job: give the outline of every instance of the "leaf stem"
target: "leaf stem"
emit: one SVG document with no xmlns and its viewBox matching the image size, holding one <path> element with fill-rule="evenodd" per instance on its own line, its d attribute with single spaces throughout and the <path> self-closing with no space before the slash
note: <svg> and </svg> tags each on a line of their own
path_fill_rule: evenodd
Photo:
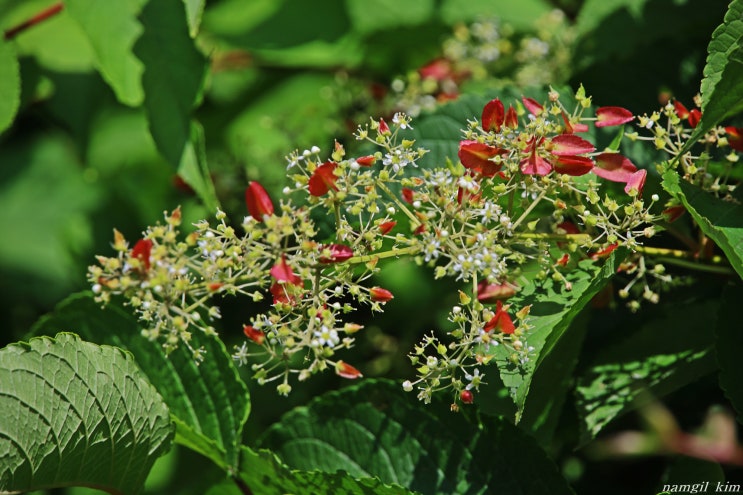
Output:
<svg viewBox="0 0 743 495">
<path fill-rule="evenodd" d="M 9 29 L 4 32 L 4 40 L 10 40 L 27 29 L 57 14 L 63 10 L 64 6 L 62 2 L 59 2 L 49 7 L 30 18 Z"/>
</svg>

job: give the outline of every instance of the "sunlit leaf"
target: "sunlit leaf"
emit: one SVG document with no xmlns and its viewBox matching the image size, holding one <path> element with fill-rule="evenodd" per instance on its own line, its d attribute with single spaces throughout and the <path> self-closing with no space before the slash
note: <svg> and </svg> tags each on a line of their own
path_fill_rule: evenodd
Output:
<svg viewBox="0 0 743 495">
<path fill-rule="evenodd" d="M 714 370 L 713 333 L 712 322 L 717 311 L 717 302 L 711 301 L 697 304 L 667 305 L 662 315 L 642 320 L 637 331 L 628 331 L 626 339 L 603 350 L 591 362 L 588 369 L 578 381 L 577 390 L 577 409 L 582 422 L 583 440 L 587 442 L 615 418 L 639 406 L 648 391 L 657 397 L 671 392 Z M 628 330 L 636 325 L 628 322 Z"/>
<path fill-rule="evenodd" d="M 516 308 L 531 305 L 528 323 L 534 327 L 525 334 L 527 345 L 533 348 L 529 361 L 518 366 L 511 362 L 510 352 L 503 346 L 497 347 L 495 354 L 501 377 L 518 408 L 516 419 L 520 420 L 528 412 L 533 427 L 537 427 L 548 419 L 546 415 L 559 413 L 559 406 L 564 398 L 555 393 L 551 394 L 530 394 L 533 378 L 541 377 L 549 382 L 555 380 L 561 381 L 569 375 L 572 368 L 569 360 L 549 373 L 537 373 L 541 366 L 552 367 L 557 363 L 548 364 L 546 360 L 563 339 L 572 340 L 576 337 L 569 335 L 572 322 L 589 302 L 608 282 L 615 274 L 619 263 L 626 253 L 616 250 L 601 264 L 585 260 L 580 263 L 578 267 L 566 275 L 572 286 L 569 290 L 561 283 L 548 280 L 538 286 L 531 284 L 525 287 L 517 297 L 509 300 Z M 553 391 L 561 390 L 565 394 L 565 386 Z M 560 359 L 559 355 L 554 359 Z"/>
<path fill-rule="evenodd" d="M 708 236 L 722 249 L 731 265 L 742 278 L 743 276 L 743 207 L 735 202 L 721 200 L 680 178 L 677 172 L 671 170 L 664 173 L 662 185 L 665 190 L 682 202 L 704 233 Z"/>
<path fill-rule="evenodd" d="M 272 449 L 292 468 L 305 470 L 316 469 L 332 473 L 341 468 L 354 477 L 378 477 L 383 483 L 397 483 L 419 493 L 453 494 L 468 493 L 476 494 L 519 493 L 523 494 L 572 493 L 552 462 L 531 437 L 504 419 L 483 420 L 484 428 L 480 429 L 468 422 L 464 415 L 452 413 L 444 400 L 436 399 L 424 408 L 413 394 L 405 393 L 399 384 L 367 380 L 361 384 L 321 396 L 305 407 L 298 408 L 288 413 L 268 431 L 262 444 Z"/>
<path fill-rule="evenodd" d="M 280 462 L 272 452 L 264 450 L 256 451 L 244 446 L 241 451 L 241 468 L 235 477 L 229 478 L 210 489 L 206 495 L 241 495 L 247 492 L 245 487 L 254 495 L 284 495 L 288 493 L 301 494 L 305 493 L 322 494 L 365 495 L 413 495 L 411 492 L 395 484 L 386 484 L 375 478 L 355 478 L 344 472 L 329 473 L 317 471 L 305 471 L 291 470 Z"/>
<path fill-rule="evenodd" d="M 133 52 L 134 44 L 143 32 L 143 28 L 137 17 L 145 0 L 126 0 L 111 2 L 101 2 L 97 0 L 65 0 L 66 12 L 81 26 L 94 50 L 98 70 L 114 91 L 118 99 L 126 105 L 137 106 L 142 103 L 144 96 L 141 78 L 143 71 L 143 65 Z"/>
</svg>

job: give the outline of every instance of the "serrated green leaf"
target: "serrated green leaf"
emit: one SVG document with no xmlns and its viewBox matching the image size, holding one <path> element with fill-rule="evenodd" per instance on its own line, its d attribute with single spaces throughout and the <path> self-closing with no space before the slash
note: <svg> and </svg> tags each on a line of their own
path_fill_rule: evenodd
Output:
<svg viewBox="0 0 743 495">
<path fill-rule="evenodd" d="M 114 345 L 128 349 L 136 356 L 138 364 L 162 395 L 176 421 L 177 428 L 175 441 L 201 453 L 222 467 L 237 467 L 242 428 L 248 417 L 250 406 L 247 390 L 221 340 L 205 337 L 197 333 L 193 334 L 192 346 L 205 346 L 207 358 L 199 366 L 193 361 L 191 353 L 182 346 L 166 356 L 161 345 L 142 337 L 140 325 L 128 312 L 111 303 L 104 311 L 86 292 L 70 297 L 58 305 L 54 312 L 38 322 L 32 331 L 42 333 L 67 328 L 75 328 L 87 339 Z"/>
<path fill-rule="evenodd" d="M 701 108 L 702 114 L 700 121 L 679 154 L 680 156 L 691 148 L 696 141 L 707 132 L 726 118 L 733 116 L 743 111 L 743 54 L 743 0 L 733 0 L 729 5 L 722 24 L 715 29 L 708 47 L 707 61 L 703 71 L 704 77 L 701 83 L 702 104 Z"/>
<path fill-rule="evenodd" d="M 714 120 L 725 108 L 724 100 L 729 100 L 739 104 L 740 96 L 723 94 L 722 90 L 718 92 L 716 88 L 721 81 L 735 77 L 739 79 L 741 75 L 740 58 L 743 53 L 743 46 L 741 38 L 743 34 L 743 0 L 733 0 L 729 5 L 722 24 L 716 28 L 709 43 L 707 61 L 704 70 L 704 77 L 701 86 L 703 119 L 711 112 Z M 735 101 L 730 99 L 735 97 Z"/>
<path fill-rule="evenodd" d="M 568 291 L 563 284 L 548 280 L 539 287 L 525 286 L 517 297 L 512 300 L 515 307 L 531 306 L 528 323 L 533 327 L 525 336 L 527 344 L 533 348 L 530 361 L 516 367 L 510 360 L 510 353 L 502 346 L 497 347 L 495 354 L 501 378 L 510 391 L 517 406 L 516 420 L 520 422 L 526 410 L 533 409 L 529 413 L 530 421 L 535 422 L 529 427 L 536 427 L 548 419 L 543 416 L 548 410 L 553 414 L 559 414 L 559 405 L 562 400 L 557 394 L 530 395 L 532 383 L 537 371 L 558 345 L 561 339 L 571 330 L 571 323 L 589 302 L 608 282 L 614 275 L 619 264 L 626 254 L 621 248 L 611 254 L 602 265 L 586 260 L 582 261 L 577 268 L 565 275 L 572 286 Z M 559 378 L 548 373 L 541 375 L 550 381 Z M 560 369 L 568 375 L 572 367 L 567 365 Z"/>
<path fill-rule="evenodd" d="M 741 373 L 741 360 L 740 355 L 743 348 L 743 334 L 741 330 L 740 305 L 743 300 L 743 287 L 737 285 L 729 288 L 724 292 L 720 309 L 718 311 L 717 316 L 715 349 L 720 371 L 719 376 L 720 385 L 736 411 L 738 423 L 743 424 L 743 384 L 740 379 Z"/>
<path fill-rule="evenodd" d="M 497 493 L 552 494 L 572 493 L 554 465 L 531 437 L 504 419 L 484 420 L 483 430 L 468 422 L 464 415 L 451 412 L 448 403 L 437 398 L 425 407 L 411 394 L 403 392 L 399 384 L 368 380 L 360 384 L 323 395 L 308 405 L 289 412 L 267 432 L 262 444 L 278 454 L 291 467 L 297 469 L 319 469 L 330 473 L 341 469 L 356 477 L 378 477 L 382 482 L 399 484 L 411 490 L 426 494 L 493 494 Z"/>
<path fill-rule="evenodd" d="M 59 334 L 54 338 L 35 338 L 26 343 L 13 344 L 0 351 L 0 492 L 77 485 L 93 486 L 122 493 L 139 493 L 156 458 L 169 450 L 173 432 L 167 408 L 155 389 L 145 378 L 130 355 L 117 348 L 84 342 L 74 334 Z"/>
<path fill-rule="evenodd" d="M 588 441 L 616 417 L 639 406 L 638 401 L 649 391 L 656 397 L 669 393 L 714 370 L 713 333 L 711 327 L 719 304 L 713 300 L 697 304 L 669 305 L 664 306 L 664 313 L 654 318 L 645 318 L 637 331 L 628 334 L 627 338 L 617 344 L 606 348 L 593 360 L 588 369 L 579 379 L 576 389 L 578 412 L 582 422 L 583 440 Z M 628 322 L 627 329 L 636 327 L 635 322 Z"/>
<path fill-rule="evenodd" d="M 312 494 L 343 495 L 413 495 L 413 493 L 397 485 L 384 483 L 375 478 L 355 478 L 345 472 L 328 473 L 316 471 L 305 471 L 291 470 L 280 462 L 272 452 L 264 450 L 255 451 L 247 447 L 243 447 L 241 453 L 241 467 L 236 479 L 228 479 L 209 490 L 206 495 L 240 495 L 247 492 L 240 487 L 247 486 L 251 494 L 258 495 Z"/>
<path fill-rule="evenodd" d="M 190 35 L 194 38 L 198 34 L 202 16 L 204 11 L 205 4 L 205 0 L 182 0 L 185 6 Z"/>
<path fill-rule="evenodd" d="M 13 46 L 3 40 L 0 40 L 0 134 L 11 125 L 14 119 L 20 105 L 21 85 L 19 64 Z"/>
<path fill-rule="evenodd" d="M 692 216 L 702 231 L 722 249 L 731 265 L 739 275 L 743 278 L 743 207 L 733 202 L 726 202 L 681 179 L 676 171 L 670 170 L 664 173 L 662 184 L 663 188 L 682 203 Z"/>
<path fill-rule="evenodd" d="M 119 101 L 130 106 L 138 106 L 143 102 L 144 96 L 141 79 L 144 67 L 132 50 L 136 41 L 143 32 L 142 24 L 136 18 L 145 0 L 127 0 L 111 2 L 101 2 L 97 0 L 65 0 L 66 11 L 80 26 L 86 35 L 95 53 L 96 65 L 100 73 L 114 91 Z"/>
</svg>

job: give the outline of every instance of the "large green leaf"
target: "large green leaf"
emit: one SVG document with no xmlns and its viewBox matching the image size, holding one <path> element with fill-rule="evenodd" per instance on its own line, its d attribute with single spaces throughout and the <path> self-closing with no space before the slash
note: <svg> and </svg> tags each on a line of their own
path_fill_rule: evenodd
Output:
<svg viewBox="0 0 743 495">
<path fill-rule="evenodd" d="M 346 7 L 353 29 L 361 34 L 368 34 L 378 31 L 400 27 L 413 26 L 425 23 L 433 17 L 435 10 L 434 0 L 420 0 L 416 2 L 402 3 L 396 0 L 378 0 L 374 2 L 369 2 L 365 0 L 346 0 Z"/>
<path fill-rule="evenodd" d="M 141 23 L 136 18 L 145 0 L 124 0 L 112 2 L 101 2 L 97 0 L 65 0 L 66 11 L 74 18 L 84 31 L 95 53 L 97 67 L 103 77 L 113 89 L 120 102 L 134 107 L 140 105 L 144 98 L 141 78 L 143 71 L 143 66 L 132 51 L 135 43 L 143 31 Z"/>
<path fill-rule="evenodd" d="M 167 408 L 154 387 L 148 383 L 130 355 L 117 348 L 84 342 L 72 334 L 59 334 L 54 338 L 34 338 L 30 342 L 14 344 L 0 350 L 0 492 L 37 489 L 73 485 L 95 486 L 113 493 L 139 493 L 156 458 L 169 450 L 173 432 Z"/>
<path fill-rule="evenodd" d="M 552 462 L 531 437 L 503 418 L 484 420 L 482 429 L 468 422 L 464 415 L 451 412 L 447 403 L 438 399 L 425 407 L 411 394 L 403 392 L 399 384 L 370 380 L 337 392 L 332 392 L 288 413 L 267 432 L 262 444 L 278 454 L 285 463 L 293 468 L 306 470 L 315 469 L 331 472 L 341 469 L 356 477 L 376 477 L 386 483 L 395 483 L 424 494 L 485 494 L 518 493 L 523 494 L 572 493 Z"/>
<path fill-rule="evenodd" d="M 240 470 L 235 477 L 226 480 L 208 490 L 207 495 L 240 495 L 246 493 L 257 495 L 284 495 L 288 493 L 299 494 L 356 495 L 413 495 L 413 493 L 395 484 L 386 484 L 375 478 L 355 478 L 344 472 L 329 473 L 317 471 L 303 471 L 291 470 L 280 462 L 272 452 L 264 450 L 255 451 L 244 446 L 241 451 L 241 463 Z"/>
<path fill-rule="evenodd" d="M 717 244 L 727 257 L 731 265 L 742 278 L 743 276 L 743 207 L 735 202 L 724 201 L 681 179 L 675 171 L 670 170 L 664 173 L 662 185 L 665 190 L 683 203 L 703 232 Z"/>
<path fill-rule="evenodd" d="M 71 296 L 59 305 L 52 314 L 40 320 L 33 330 L 37 333 L 48 333 L 57 329 L 76 328 L 85 338 L 126 348 L 136 356 L 139 365 L 162 395 L 176 424 L 176 441 L 204 455 L 222 467 L 237 467 L 242 428 L 249 414 L 250 403 L 247 390 L 221 340 L 204 337 L 197 332 L 193 334 L 192 346 L 205 346 L 207 358 L 199 365 L 193 361 L 190 351 L 181 347 L 166 356 L 160 344 L 142 337 L 140 325 L 128 312 L 112 304 L 104 310 L 86 293 Z"/>
<path fill-rule="evenodd" d="M 625 252 L 621 249 L 614 252 L 600 265 L 589 260 L 581 261 L 577 267 L 565 276 L 572 286 L 569 290 L 561 283 L 548 280 L 538 286 L 531 283 L 523 287 L 518 297 L 512 300 L 516 308 L 531 305 L 529 324 L 533 327 L 525 336 L 528 345 L 534 349 L 530 361 L 516 367 L 510 360 L 510 352 L 503 346 L 497 347 L 495 356 L 502 379 L 517 406 L 516 420 L 520 421 L 527 410 L 531 428 L 539 428 L 542 424 L 553 421 L 548 417 L 558 413 L 567 389 L 565 385 L 572 369 L 573 352 L 568 352 L 565 363 L 548 362 L 547 358 L 557 349 L 562 339 L 568 339 L 578 345 L 581 339 L 575 336 L 568 335 L 572 322 L 589 302 L 608 282 L 614 275 Z M 549 393 L 529 394 L 535 377 L 563 385 Z M 537 374 L 541 365 L 552 371 Z"/>
<path fill-rule="evenodd" d="M 578 412 L 582 422 L 583 440 L 588 441 L 616 417 L 639 406 L 648 392 L 657 397 L 671 392 L 713 371 L 715 364 L 714 360 L 712 323 L 718 308 L 717 302 L 709 300 L 701 303 L 665 305 L 663 313 L 653 318 L 645 318 L 637 331 L 629 332 L 626 339 L 606 348 L 596 356 L 580 379 L 576 388 Z M 625 325 L 630 329 L 637 326 L 636 321 L 630 321 Z"/>
<path fill-rule="evenodd" d="M 440 20 L 448 25 L 452 25 L 461 22 L 471 22 L 481 19 L 495 18 L 518 29 L 533 30 L 536 20 L 554 8 L 548 1 L 540 0 L 521 0 L 517 2 L 510 0 L 442 0 L 438 8 Z"/>
<path fill-rule="evenodd" d="M 740 379 L 742 369 L 740 353 L 743 348 L 743 331 L 741 331 L 740 312 L 740 305 L 743 300 L 743 287 L 737 285 L 724 291 L 722 303 L 717 315 L 715 348 L 720 371 L 719 378 L 720 385 L 736 410 L 738 422 L 743 424 L 743 384 Z"/>
<path fill-rule="evenodd" d="M 3 40 L 0 39 L 0 133 L 10 126 L 13 121 L 20 104 L 20 95 L 21 91 L 19 66 L 13 46 Z"/>
<path fill-rule="evenodd" d="M 708 48 L 707 62 L 704 71 L 704 78 L 701 84 L 702 104 L 702 119 L 699 125 L 704 129 L 708 129 L 720 122 L 725 118 L 738 113 L 743 109 L 743 56 L 743 0 L 733 0 L 729 6 L 723 22 L 714 32 Z"/>
<path fill-rule="evenodd" d="M 147 112 L 151 132 L 159 151 L 174 166 L 179 167 L 179 172 L 184 172 L 182 178 L 195 190 L 210 209 L 217 207 L 215 193 L 208 179 L 209 175 L 202 170 L 205 165 L 200 149 L 202 145 L 199 130 L 192 125 L 191 113 L 202 92 L 207 65 L 204 57 L 195 46 L 194 41 L 189 35 L 184 4 L 179 0 L 162 0 L 148 3 L 142 11 L 140 18 L 144 27 L 144 33 L 135 46 L 135 52 L 145 65 L 142 81 L 145 93 L 144 105 Z"/>
</svg>

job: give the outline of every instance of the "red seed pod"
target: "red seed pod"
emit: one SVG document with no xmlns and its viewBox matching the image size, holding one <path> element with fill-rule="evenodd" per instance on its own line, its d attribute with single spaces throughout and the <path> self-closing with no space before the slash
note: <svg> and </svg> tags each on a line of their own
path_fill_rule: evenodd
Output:
<svg viewBox="0 0 743 495">
<path fill-rule="evenodd" d="M 150 260 L 153 244 L 152 240 L 148 239 L 141 239 L 133 246 L 131 253 L 131 257 L 139 260 L 142 264 L 142 272 L 146 273 L 149 271 L 151 264 Z"/>
<path fill-rule="evenodd" d="M 330 251 L 328 255 L 319 257 L 319 261 L 324 264 L 337 263 L 345 261 L 354 256 L 352 248 L 343 244 L 331 244 L 324 246 L 320 246 L 320 252 Z"/>
<path fill-rule="evenodd" d="M 265 339 L 265 334 L 261 330 L 255 329 L 253 326 L 245 325 L 243 327 L 243 331 L 246 337 L 254 342 L 259 345 L 262 345 Z"/>
<path fill-rule="evenodd" d="M 472 392 L 468 390 L 462 390 L 460 394 L 460 399 L 462 403 L 467 404 L 472 404 L 474 401 L 474 396 Z"/>
<path fill-rule="evenodd" d="M 370 290 L 370 297 L 372 301 L 385 303 L 389 301 L 394 298 L 393 294 L 389 290 L 379 287 L 374 286 Z"/>
<path fill-rule="evenodd" d="M 382 235 L 386 235 L 388 233 L 395 227 L 397 222 L 395 221 L 388 221 L 380 224 L 379 223 L 379 228 Z"/>
<path fill-rule="evenodd" d="M 486 104 L 482 112 L 481 119 L 482 127 L 486 132 L 493 131 L 498 132 L 504 123 L 505 119 L 505 109 L 503 104 L 499 98 L 495 98 Z"/>
<path fill-rule="evenodd" d="M 632 121 L 634 118 L 633 114 L 628 110 L 621 107 L 611 106 L 597 108 L 596 114 L 597 118 L 596 127 L 604 127 L 620 125 Z"/>
<path fill-rule="evenodd" d="M 266 215 L 270 216 L 274 214 L 274 207 L 269 195 L 262 185 L 255 181 L 251 181 L 245 191 L 245 198 L 248 211 L 253 218 L 258 221 L 263 221 Z"/>
<path fill-rule="evenodd" d="M 317 197 L 325 195 L 330 189 L 337 190 L 339 189 L 336 185 L 337 178 L 334 172 L 337 166 L 335 162 L 328 161 L 317 167 L 308 182 L 308 186 L 310 194 Z"/>
<path fill-rule="evenodd" d="M 363 376 L 359 370 L 343 361 L 338 361 L 335 366 L 336 374 L 344 378 L 349 379 L 356 379 Z"/>
</svg>

